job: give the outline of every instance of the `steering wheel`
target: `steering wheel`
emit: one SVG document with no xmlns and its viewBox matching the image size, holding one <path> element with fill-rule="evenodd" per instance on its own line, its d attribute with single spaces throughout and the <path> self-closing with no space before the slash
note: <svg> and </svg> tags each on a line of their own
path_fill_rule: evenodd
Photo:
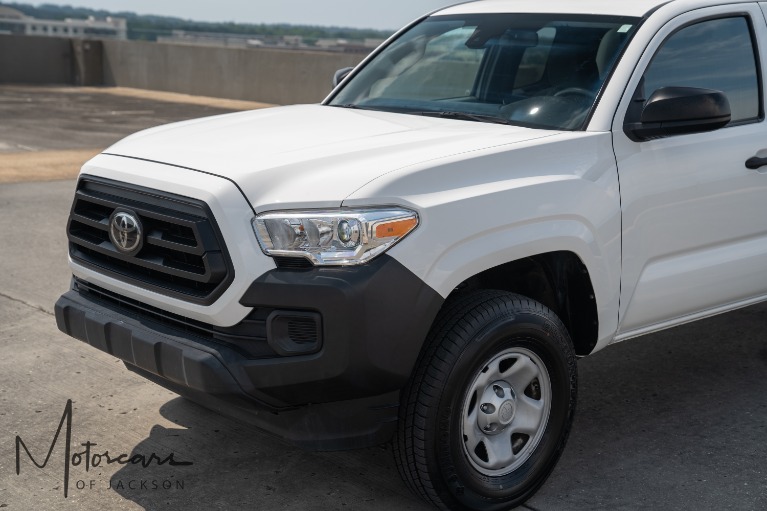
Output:
<svg viewBox="0 0 767 511">
<path fill-rule="evenodd" d="M 593 92 L 583 88 L 575 87 L 569 87 L 559 91 L 554 94 L 555 97 L 562 96 L 581 96 L 587 99 L 591 100 L 594 96 Z"/>
</svg>

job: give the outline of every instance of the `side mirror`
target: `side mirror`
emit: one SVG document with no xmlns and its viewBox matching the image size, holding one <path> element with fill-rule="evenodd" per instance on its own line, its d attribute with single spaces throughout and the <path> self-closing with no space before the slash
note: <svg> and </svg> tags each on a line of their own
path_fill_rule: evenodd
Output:
<svg viewBox="0 0 767 511">
<path fill-rule="evenodd" d="M 354 68 L 355 67 L 346 67 L 336 71 L 333 78 L 333 87 L 335 88 L 339 83 L 345 79 Z"/>
<path fill-rule="evenodd" d="M 637 142 L 666 136 L 713 131 L 723 127 L 731 121 L 731 111 L 728 99 L 724 93 L 716 90 L 686 87 L 664 87 L 655 91 L 647 101 L 641 111 L 639 122 L 632 122 L 628 118 L 623 130 L 630 139 Z"/>
</svg>

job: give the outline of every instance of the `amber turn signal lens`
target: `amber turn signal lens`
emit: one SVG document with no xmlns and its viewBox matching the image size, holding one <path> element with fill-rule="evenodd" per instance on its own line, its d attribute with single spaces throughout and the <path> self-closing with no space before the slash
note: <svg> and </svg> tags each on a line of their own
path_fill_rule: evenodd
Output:
<svg viewBox="0 0 767 511">
<path fill-rule="evenodd" d="M 417 219 L 412 217 L 379 224 L 375 228 L 375 234 L 376 238 L 381 238 L 402 237 L 411 231 L 418 223 Z"/>
</svg>

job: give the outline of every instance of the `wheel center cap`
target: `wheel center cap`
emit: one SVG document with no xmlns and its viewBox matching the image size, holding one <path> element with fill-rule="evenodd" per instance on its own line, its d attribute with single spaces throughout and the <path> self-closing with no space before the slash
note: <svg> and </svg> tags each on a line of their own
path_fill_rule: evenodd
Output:
<svg viewBox="0 0 767 511">
<path fill-rule="evenodd" d="M 487 386 L 481 398 L 479 409 L 477 416 L 477 425 L 484 435 L 493 435 L 501 433 L 513 420 L 516 412 L 516 395 L 510 385 L 506 381 L 499 380 Z"/>
<path fill-rule="evenodd" d="M 501 423 L 505 426 L 512 422 L 515 413 L 515 409 L 514 404 L 512 400 L 508 400 L 503 402 L 499 410 L 499 419 Z"/>
</svg>

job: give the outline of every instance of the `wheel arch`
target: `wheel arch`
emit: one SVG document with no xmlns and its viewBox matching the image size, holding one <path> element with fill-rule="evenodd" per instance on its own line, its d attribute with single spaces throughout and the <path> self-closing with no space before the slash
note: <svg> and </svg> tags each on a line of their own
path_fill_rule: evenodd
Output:
<svg viewBox="0 0 767 511">
<path fill-rule="evenodd" d="M 505 263 L 485 270 L 466 279 L 458 285 L 448 297 L 448 299 L 470 292 L 481 290 L 502 290 L 522 295 L 537 301 L 549 308 L 559 317 L 569 332 L 577 355 L 584 356 L 592 352 L 597 345 L 599 329 L 599 319 L 594 289 L 588 269 L 574 252 L 566 251 L 555 251 L 530 256 Z"/>
<path fill-rule="evenodd" d="M 575 253 L 567 251 L 556 251 L 534 255 L 502 264 L 485 270 L 464 280 L 453 291 L 447 299 L 469 292 L 487 289 L 492 289 L 519 294 L 541 303 L 550 309 L 558 316 L 569 332 L 577 355 L 584 356 L 592 352 L 596 346 L 599 334 L 599 318 L 594 290 L 588 269 Z"/>
</svg>

